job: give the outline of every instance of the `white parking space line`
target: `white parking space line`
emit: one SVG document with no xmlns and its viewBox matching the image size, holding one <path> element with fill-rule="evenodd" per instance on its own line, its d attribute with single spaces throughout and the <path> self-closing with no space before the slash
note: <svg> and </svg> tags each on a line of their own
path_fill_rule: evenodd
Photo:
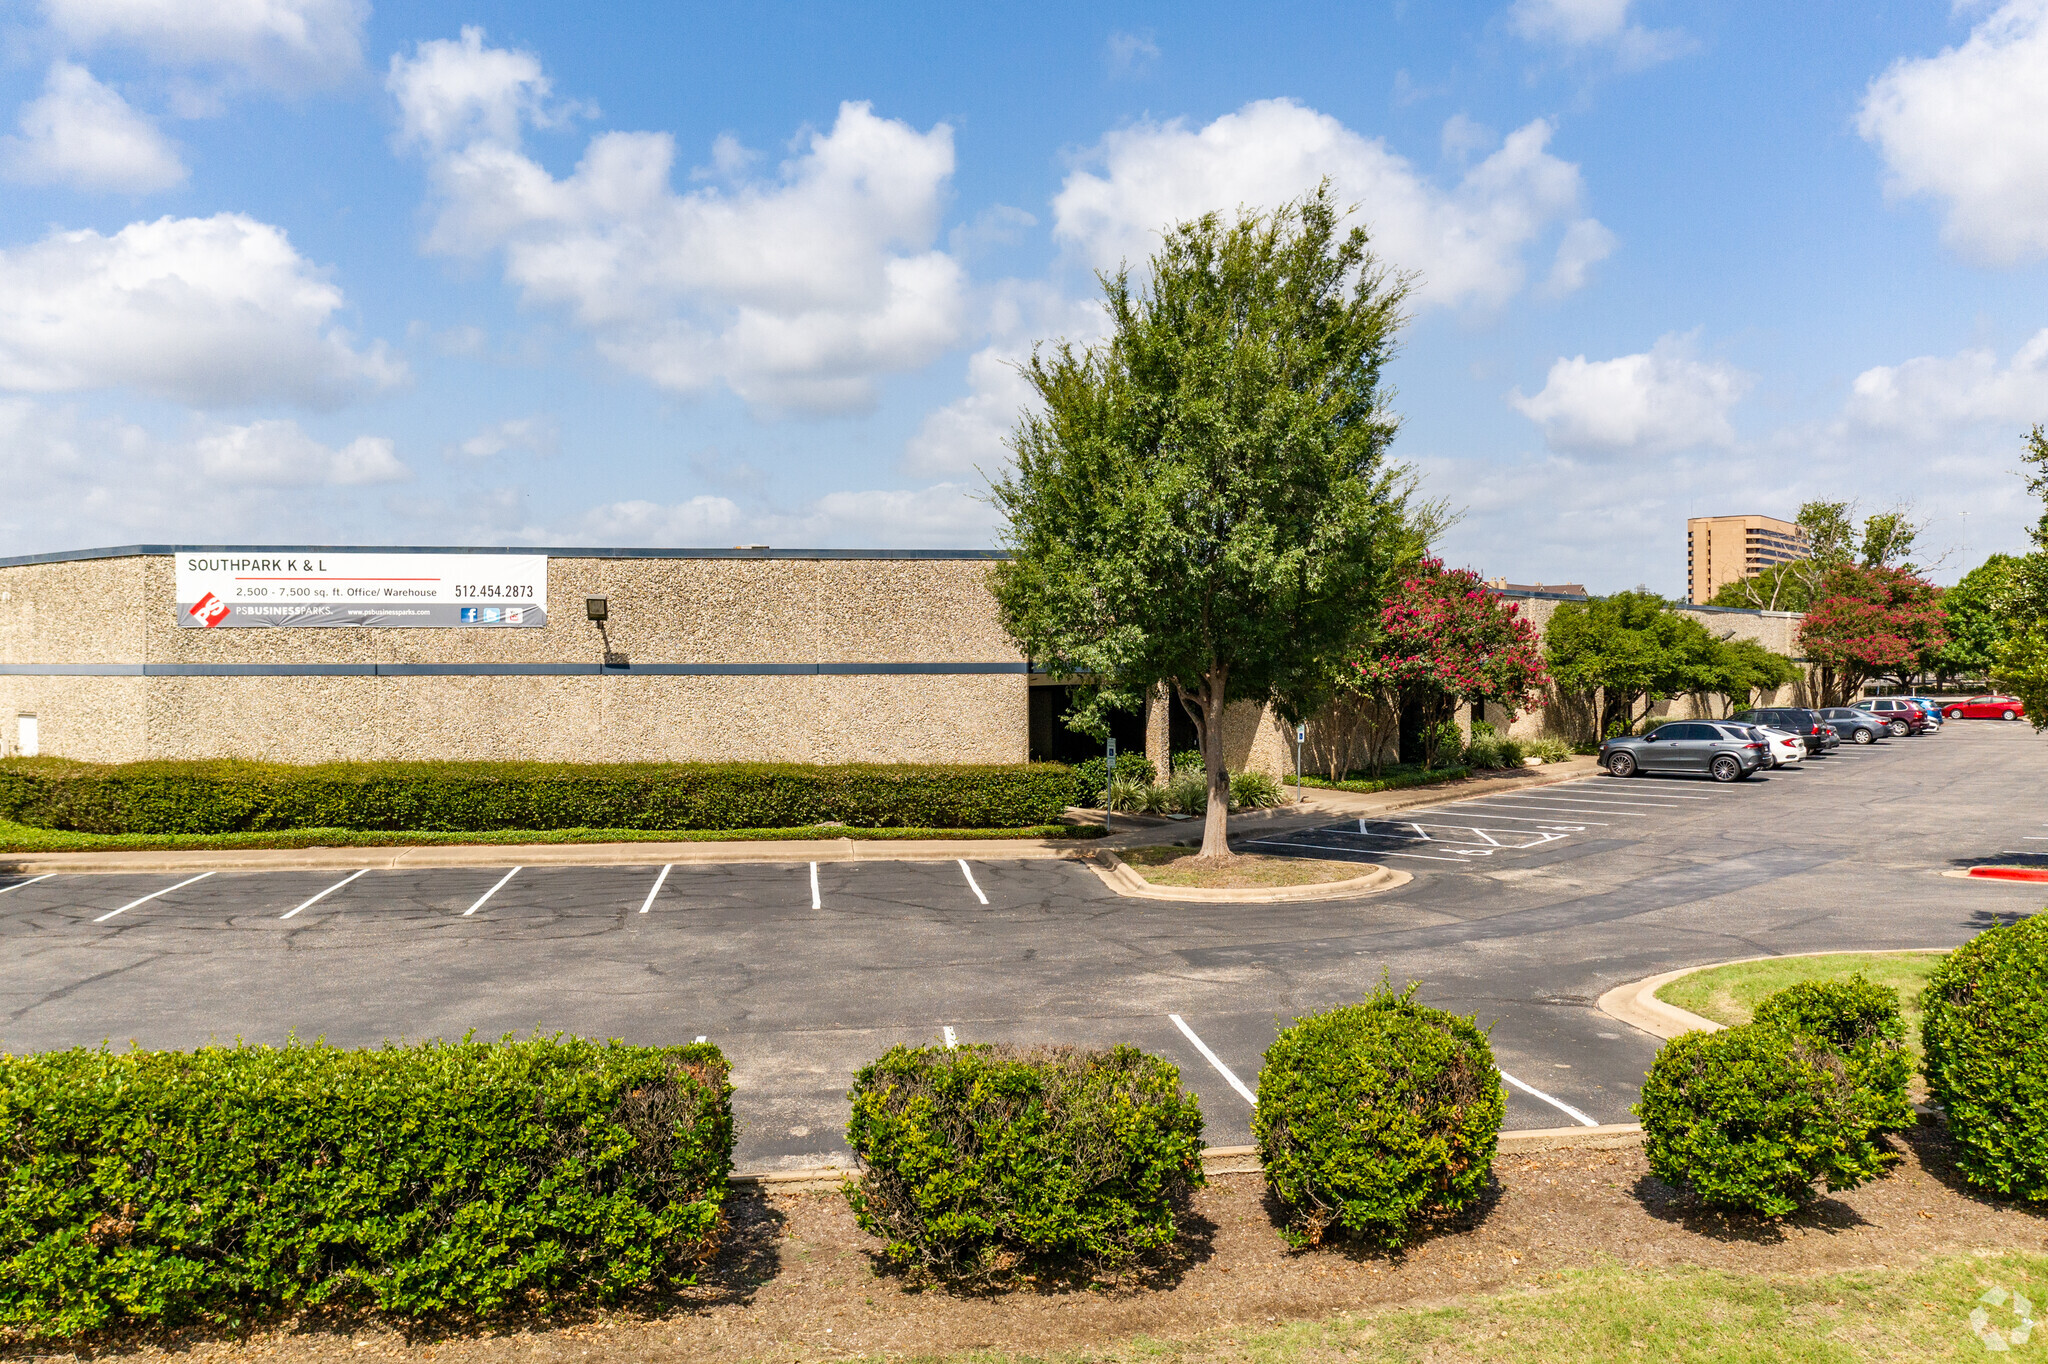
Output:
<svg viewBox="0 0 2048 1364">
<path fill-rule="evenodd" d="M 48 873 L 0 889 L 0 895 L 52 878 L 58 873 Z"/>
<path fill-rule="evenodd" d="M 103 922 L 138 906 L 209 877 L 215 874 L 209 871 L 140 898 L 97 917 L 94 922 Z"/>
<path fill-rule="evenodd" d="M 516 866 L 508 872 L 482 896 L 463 913 L 463 918 L 472 915 L 487 902 L 523 868 Z"/>
<path fill-rule="evenodd" d="M 811 897 L 811 908 L 818 909 L 822 907 L 819 883 L 818 864 L 812 861 L 809 865 L 809 878 Z"/>
<path fill-rule="evenodd" d="M 1480 811 L 1488 820 L 1511 820 L 1518 823 L 1531 823 L 1549 827 L 1570 828 L 1577 831 L 1585 827 L 1607 827 L 1604 821 L 1575 820 L 1565 823 L 1548 817 L 1508 814 L 1480 807 Z M 1404 813 L 1449 815 L 1467 812 L 1464 807 L 1416 807 Z"/>
<path fill-rule="evenodd" d="M 980 903 L 986 905 L 990 902 L 979 886 L 970 868 L 964 859 L 959 859 L 958 864 L 970 888 Z"/>
<path fill-rule="evenodd" d="M 1179 1014 L 1169 1014 L 1169 1018 L 1212 1066 L 1243 1098 L 1250 1106 L 1257 1107 L 1257 1097 L 1189 1026 Z"/>
<path fill-rule="evenodd" d="M 1583 1125 L 1590 1127 L 1600 1126 L 1596 1121 L 1582 1112 L 1554 1097 L 1527 1084 L 1504 1071 L 1500 1071 L 1501 1078 L 1509 1085 L 1562 1111 Z"/>
<path fill-rule="evenodd" d="M 280 920 L 288 920 L 366 873 L 370 869 L 366 867 L 358 870 L 342 880 L 330 886 L 284 914 L 280 916 Z"/>
<path fill-rule="evenodd" d="M 1543 803 L 1519 799 L 1507 804 L 1503 808 L 1532 810 L 1547 810 L 1568 813 L 1592 814 L 1597 813 L 1637 818 L 1650 818 L 1649 813 L 1582 805 Z M 1489 808 L 1502 808 L 1504 806 L 1490 804 Z M 1505 798 L 1492 798 L 1498 802 Z"/>
<path fill-rule="evenodd" d="M 949 1025 L 942 1025 L 943 1044 L 949 1049 L 957 1048 L 958 1044 L 957 1038 L 954 1028 Z"/>
<path fill-rule="evenodd" d="M 665 864 L 662 869 L 639 910 L 642 915 L 649 912 L 674 864 Z"/>
</svg>

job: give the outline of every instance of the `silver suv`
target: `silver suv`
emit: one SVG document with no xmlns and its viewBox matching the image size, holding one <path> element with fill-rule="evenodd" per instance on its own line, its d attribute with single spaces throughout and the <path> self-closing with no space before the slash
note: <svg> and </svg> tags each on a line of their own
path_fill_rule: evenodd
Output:
<svg viewBox="0 0 2048 1364">
<path fill-rule="evenodd" d="M 1746 724 L 1683 721 L 1666 724 L 1642 737 L 1621 737 L 1607 740 L 1600 747 L 1599 762 L 1615 777 L 1630 777 L 1644 772 L 1710 776 L 1719 783 L 1745 779 L 1771 763 L 1768 743 Z"/>
</svg>

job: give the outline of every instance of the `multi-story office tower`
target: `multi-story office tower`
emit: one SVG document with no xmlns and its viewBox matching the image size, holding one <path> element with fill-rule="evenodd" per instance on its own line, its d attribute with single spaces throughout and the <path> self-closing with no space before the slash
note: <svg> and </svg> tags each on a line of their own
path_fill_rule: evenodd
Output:
<svg viewBox="0 0 2048 1364">
<path fill-rule="evenodd" d="M 1724 584 L 1753 575 L 1774 565 L 1807 557 L 1809 550 L 1805 534 L 1796 523 L 1762 515 L 1695 517 L 1688 520 L 1688 570 L 1689 600 L 1695 604 L 1708 603 Z"/>
</svg>

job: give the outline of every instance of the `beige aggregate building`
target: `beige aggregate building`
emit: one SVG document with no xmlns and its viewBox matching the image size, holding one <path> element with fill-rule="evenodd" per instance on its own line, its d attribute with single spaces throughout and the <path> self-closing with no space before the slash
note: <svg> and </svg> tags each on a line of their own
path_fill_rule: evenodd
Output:
<svg viewBox="0 0 2048 1364">
<path fill-rule="evenodd" d="M 177 598 L 176 555 L 290 552 L 134 546 L 0 560 L 0 757 L 30 752 L 94 761 L 235 757 L 299 763 L 341 760 L 1004 762 L 1088 756 L 1094 744 L 1061 728 L 1066 680 L 1033 673 L 1002 627 L 986 581 L 994 551 L 546 550 L 546 623 L 538 628 L 191 628 Z M 1294 771 L 1294 735 L 1269 712 L 1242 704 L 1226 720 L 1226 763 L 1281 776 Z M 1155 758 L 1195 744 L 1179 705 L 1162 694 L 1118 728 L 1119 748 Z M 1748 637 L 1795 657 L 1794 614 L 1685 607 L 1720 637 Z M 1587 737 L 1591 720 L 1554 694 L 1546 707 L 1518 717 L 1488 716 L 1518 736 Z M 1329 718 L 1309 725 L 1309 765 L 1362 739 Z M 1548 592 L 1506 591 L 1540 630 L 1565 597 Z M 608 602 L 603 631 L 585 616 L 586 597 Z M 1674 698 L 1661 712 L 1691 714 L 1692 698 Z M 1806 693 L 1798 684 L 1778 699 L 1790 703 Z"/>
<path fill-rule="evenodd" d="M 1001 626 L 986 580 L 995 551 L 672 550 L 550 549 L 546 553 L 546 625 L 536 628 L 194 628 L 178 598 L 178 556 L 386 553 L 467 554 L 476 551 L 292 550 L 258 547 L 135 546 L 0 560 L 0 756 L 29 752 L 100 762 L 233 757 L 296 763 L 349 760 L 1022 762 L 1033 756 L 1080 757 L 1093 746 L 1053 724 L 1064 680 L 1035 675 Z M 1291 771 L 1291 751 L 1277 722 L 1248 706 L 1230 719 L 1229 756 L 1234 766 Z M 1122 727 L 1124 750 L 1165 751 L 1170 715 L 1163 697 Z M 1033 712 L 1062 752 L 1034 754 Z M 585 617 L 586 598 L 606 599 L 604 629 Z"/>
</svg>

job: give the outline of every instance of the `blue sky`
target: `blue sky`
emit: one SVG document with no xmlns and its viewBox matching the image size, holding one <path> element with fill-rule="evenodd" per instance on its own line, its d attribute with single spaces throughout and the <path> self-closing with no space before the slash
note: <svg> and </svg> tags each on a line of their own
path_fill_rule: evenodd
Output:
<svg viewBox="0 0 2048 1364">
<path fill-rule="evenodd" d="M 1142 256 L 1162 224 L 1210 208 L 1269 207 L 1331 176 L 1391 262 L 1422 276 L 1398 364 L 1399 455 L 1466 515 L 1441 549 L 1492 577 L 1682 592 L 1687 514 L 1792 511 L 1809 496 L 1913 507 L 1946 580 L 1998 549 L 2020 549 L 2033 512 L 2014 472 L 2024 430 L 2048 415 L 2048 1 L 1713 6 L 1658 0 L 1509 0 L 1477 5 L 900 7 L 428 4 L 373 9 L 368 0 L 46 0 L 0 7 L 0 555 L 137 541 L 982 547 L 997 533 L 978 491 L 1023 397 L 1008 365 L 1037 339 L 1093 334 L 1093 269 Z"/>
</svg>

